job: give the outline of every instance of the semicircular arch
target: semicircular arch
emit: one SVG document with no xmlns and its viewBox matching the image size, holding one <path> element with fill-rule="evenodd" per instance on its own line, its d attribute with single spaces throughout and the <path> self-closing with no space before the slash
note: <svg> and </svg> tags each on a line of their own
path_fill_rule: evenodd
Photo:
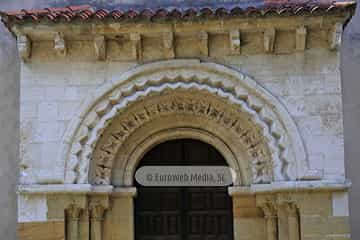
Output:
<svg viewBox="0 0 360 240">
<path fill-rule="evenodd" d="M 97 149 L 105 148 L 98 145 L 104 132 L 115 119 L 124 117 L 131 106 L 143 105 L 151 98 L 161 99 L 161 95 L 172 95 L 182 91 L 185 104 L 171 104 L 178 107 L 175 112 L 189 115 L 183 108 L 193 105 L 199 109 L 207 106 L 207 111 L 202 117 L 226 126 L 234 131 L 238 128 L 240 136 L 244 136 L 242 144 L 248 142 L 248 151 L 252 151 L 258 145 L 266 145 L 267 152 L 269 159 L 265 164 L 261 161 L 252 161 L 253 172 L 265 165 L 272 168 L 271 176 L 261 176 L 253 175 L 253 182 L 279 181 L 296 179 L 307 173 L 308 167 L 304 146 L 295 124 L 283 105 L 276 98 L 250 78 L 235 70 L 218 64 L 210 63 L 203 63 L 196 60 L 173 60 L 147 64 L 135 68 L 125 73 L 118 79 L 111 82 L 91 95 L 85 103 L 79 115 L 75 117 L 68 131 L 63 140 L 63 145 L 59 157 L 66 160 L 65 183 L 88 183 L 90 163 L 104 166 L 100 175 L 111 175 L 112 164 L 119 148 L 114 149 L 108 152 L 112 159 L 104 165 L 104 161 L 94 158 Z M 240 123 L 236 118 L 232 118 L 233 121 L 224 121 L 227 115 L 233 117 L 235 112 L 241 120 L 248 120 L 251 127 L 241 128 Z M 124 136 L 132 136 L 131 126 L 123 126 L 125 131 Z M 196 96 L 201 94 L 211 101 L 204 104 Z M 97 184 L 110 184 L 110 178 L 98 180 Z M 254 139 L 247 138 L 248 129 L 254 129 L 249 133 L 255 135 Z M 249 155 L 255 158 L 259 156 L 258 151 L 254 151 Z M 174 113 L 174 108 L 159 114 L 165 114 Z M 151 115 L 148 111 L 146 118 L 151 121 Z M 192 92 L 192 96 L 188 96 L 186 92 Z M 134 118 L 137 123 L 139 116 Z M 151 106 L 157 108 L 159 104 Z M 228 107 L 231 111 L 227 111 Z M 117 146 L 121 146 L 120 142 Z"/>
</svg>

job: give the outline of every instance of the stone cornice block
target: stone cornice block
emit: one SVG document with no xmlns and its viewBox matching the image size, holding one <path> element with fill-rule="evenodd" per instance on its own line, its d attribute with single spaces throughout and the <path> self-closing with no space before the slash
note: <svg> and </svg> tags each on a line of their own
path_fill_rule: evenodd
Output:
<svg viewBox="0 0 360 240">
<path fill-rule="evenodd" d="M 205 31 L 200 31 L 199 36 L 199 43 L 200 55 L 205 57 L 209 56 L 209 45 L 208 41 L 209 37 L 207 32 Z"/>
<path fill-rule="evenodd" d="M 141 60 L 142 58 L 142 46 L 141 35 L 138 33 L 130 33 L 130 40 L 132 43 L 132 58 L 135 60 Z"/>
<path fill-rule="evenodd" d="M 100 36 L 96 36 L 94 39 L 94 41 L 95 55 L 97 60 L 102 61 L 106 59 L 106 41 L 105 36 L 101 35 Z"/>
<path fill-rule="evenodd" d="M 174 33 L 172 32 L 166 32 L 164 33 L 163 34 L 163 39 L 164 55 L 166 59 L 171 59 L 175 58 L 175 51 L 174 44 L 175 46 L 174 39 Z"/>
<path fill-rule="evenodd" d="M 308 29 L 304 26 L 301 26 L 296 29 L 296 51 L 304 51 L 306 48 L 307 30 Z"/>
<path fill-rule="evenodd" d="M 67 46 L 65 38 L 63 33 L 58 32 L 58 33 L 55 34 L 54 39 L 54 49 L 57 54 L 62 57 L 66 56 L 67 52 Z"/>
<path fill-rule="evenodd" d="M 230 46 L 230 54 L 233 55 L 239 55 L 241 51 L 241 44 L 240 31 L 238 30 L 232 30 L 229 32 Z"/>
<path fill-rule="evenodd" d="M 264 32 L 264 50 L 266 53 L 270 53 L 274 52 L 275 40 L 276 36 L 276 32 L 275 28 L 269 28 L 271 29 L 266 29 Z"/>
<path fill-rule="evenodd" d="M 343 24 L 339 22 L 335 24 L 332 31 L 330 33 L 330 49 L 333 50 L 338 50 L 340 48 L 342 39 L 343 29 Z"/>
<path fill-rule="evenodd" d="M 31 54 L 32 43 L 30 38 L 26 35 L 19 35 L 17 38 L 17 46 L 20 58 L 25 62 L 30 60 Z"/>
</svg>

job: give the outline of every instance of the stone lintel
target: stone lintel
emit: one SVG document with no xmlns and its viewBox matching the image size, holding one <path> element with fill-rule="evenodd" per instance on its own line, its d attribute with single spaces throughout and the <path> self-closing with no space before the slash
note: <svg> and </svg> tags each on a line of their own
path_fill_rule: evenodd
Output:
<svg viewBox="0 0 360 240">
<path fill-rule="evenodd" d="M 312 191 L 316 192 L 317 191 L 347 191 L 351 185 L 350 181 L 339 182 L 322 180 L 323 181 L 299 181 L 277 182 L 269 184 L 254 184 L 250 186 L 244 187 L 240 186 L 234 187 L 229 187 L 228 193 L 232 196 L 243 195 L 266 194 L 286 192 Z"/>
</svg>

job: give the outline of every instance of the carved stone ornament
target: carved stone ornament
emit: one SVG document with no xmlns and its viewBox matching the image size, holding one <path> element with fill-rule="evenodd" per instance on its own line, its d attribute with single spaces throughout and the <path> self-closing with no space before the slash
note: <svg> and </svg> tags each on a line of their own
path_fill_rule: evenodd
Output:
<svg viewBox="0 0 360 240">
<path fill-rule="evenodd" d="M 266 29 L 264 33 L 264 51 L 267 53 L 272 53 L 274 50 L 275 43 L 276 31 L 274 28 L 269 28 L 271 29 Z"/>
<path fill-rule="evenodd" d="M 343 24 L 341 23 L 336 23 L 333 29 L 330 34 L 330 49 L 333 50 L 338 50 L 340 48 L 342 39 L 343 29 Z"/>
<path fill-rule="evenodd" d="M 25 62 L 29 60 L 31 56 L 31 51 L 32 45 L 31 41 L 29 37 L 25 35 L 19 35 L 17 38 L 17 46 L 19 54 L 19 55 L 24 62 L 25 60 Z"/>
<path fill-rule="evenodd" d="M 236 55 L 240 54 L 241 50 L 241 46 L 240 31 L 238 30 L 233 30 L 229 32 L 230 44 L 230 52 L 232 55 Z"/>
<path fill-rule="evenodd" d="M 54 39 L 54 49 L 55 51 L 58 55 L 63 57 L 66 56 L 67 52 L 66 40 L 65 39 L 63 34 L 61 33 L 56 33 Z"/>
<path fill-rule="evenodd" d="M 66 183 L 88 183 L 90 164 L 95 176 L 95 184 L 110 184 L 114 162 L 117 153 L 122 151 L 123 143 L 139 129 L 146 124 L 150 124 L 154 121 L 164 116 L 186 116 L 191 119 L 200 118 L 224 131 L 224 135 L 229 134 L 237 137 L 238 144 L 234 141 L 229 143 L 235 149 L 241 147 L 245 150 L 252 177 L 251 183 L 261 183 L 294 179 L 298 178 L 308 171 L 308 165 L 303 144 L 295 124 L 283 106 L 269 93 L 248 77 L 239 72 L 217 64 L 207 63 L 201 63 L 196 60 L 174 60 L 148 64 L 130 70 L 92 95 L 83 107 L 83 111 L 73 120 L 63 140 L 64 144 L 60 153 L 59 157 L 66 159 Z M 118 128 L 114 132 L 109 131 L 114 120 Z M 241 157 L 235 157 L 236 161 L 240 161 Z M 221 133 L 216 136 L 222 140 Z M 130 109 L 136 107 L 136 111 Z M 98 98 L 94 99 L 97 94 Z M 126 165 L 123 170 L 127 169 Z"/>
<path fill-rule="evenodd" d="M 106 41 L 105 37 L 101 35 L 102 36 L 96 36 L 94 39 L 94 47 L 95 51 L 96 59 L 101 61 L 106 59 Z"/>
</svg>

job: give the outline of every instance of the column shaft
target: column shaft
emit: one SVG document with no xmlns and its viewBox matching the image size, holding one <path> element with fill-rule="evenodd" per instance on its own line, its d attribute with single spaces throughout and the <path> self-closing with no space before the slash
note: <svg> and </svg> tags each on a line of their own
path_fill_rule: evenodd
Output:
<svg viewBox="0 0 360 240">
<path fill-rule="evenodd" d="M 79 238 L 79 218 L 81 210 L 81 209 L 74 206 L 70 207 L 72 208 L 67 209 L 67 234 L 66 232 L 67 238 L 69 240 L 78 240 Z"/>
<path fill-rule="evenodd" d="M 270 217 L 266 217 L 267 231 L 267 239 L 270 240 L 277 240 L 277 218 L 274 216 L 268 216 Z"/>
<path fill-rule="evenodd" d="M 102 240 L 102 224 L 104 211 L 105 209 L 101 206 L 93 206 L 91 210 L 91 217 L 90 236 L 90 240 Z"/>
</svg>

